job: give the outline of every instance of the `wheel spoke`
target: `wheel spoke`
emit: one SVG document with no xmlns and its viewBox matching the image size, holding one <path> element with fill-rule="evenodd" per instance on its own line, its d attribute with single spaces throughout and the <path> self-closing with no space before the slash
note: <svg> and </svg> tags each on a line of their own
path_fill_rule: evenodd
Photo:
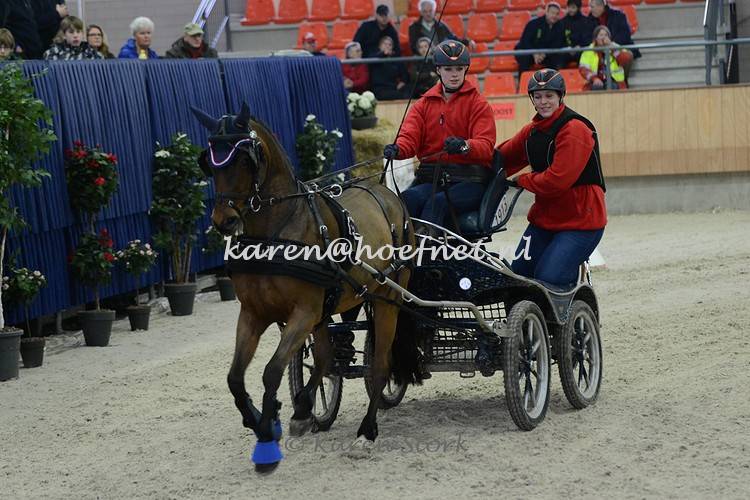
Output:
<svg viewBox="0 0 750 500">
<path fill-rule="evenodd" d="M 527 411 L 528 411 L 529 403 L 530 399 L 530 395 L 529 391 L 524 391 L 524 397 L 523 402 L 524 410 Z"/>
<path fill-rule="evenodd" d="M 584 380 L 588 385 L 588 377 L 584 362 L 583 364 L 582 362 L 580 365 L 579 378 L 579 383 L 578 381 L 579 388 L 581 385 L 581 381 Z"/>
<path fill-rule="evenodd" d="M 303 363 L 303 366 L 309 370 L 312 371 L 314 369 L 314 365 L 307 363 Z"/>
<path fill-rule="evenodd" d="M 325 391 L 325 382 L 321 381 L 320 388 L 321 401 L 322 401 L 324 412 L 326 413 L 328 412 L 328 408 L 326 396 Z"/>
<path fill-rule="evenodd" d="M 534 356 L 537 352 L 540 346 L 541 342 L 541 340 L 537 340 L 533 345 L 531 351 L 531 356 Z"/>
<path fill-rule="evenodd" d="M 586 347 L 585 346 L 587 345 L 591 338 L 591 333 L 586 333 L 582 342 L 582 346 L 585 350 Z"/>
</svg>

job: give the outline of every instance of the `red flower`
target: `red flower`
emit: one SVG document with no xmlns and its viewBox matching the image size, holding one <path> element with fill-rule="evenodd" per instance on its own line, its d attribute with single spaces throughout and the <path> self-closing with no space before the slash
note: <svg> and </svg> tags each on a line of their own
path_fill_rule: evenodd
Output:
<svg viewBox="0 0 750 500">
<path fill-rule="evenodd" d="M 110 153 L 106 155 L 107 160 L 114 165 L 117 164 L 117 159 L 116 155 Z"/>
<path fill-rule="evenodd" d="M 87 154 L 88 153 L 84 150 L 76 150 L 73 154 L 74 158 L 79 159 L 81 159 L 86 158 Z"/>
<path fill-rule="evenodd" d="M 112 262 L 115 260 L 114 256 L 110 253 L 109 252 L 105 252 L 103 256 L 106 261 L 108 262 Z"/>
<path fill-rule="evenodd" d="M 109 235 L 108 230 L 106 228 L 102 228 L 100 232 L 101 237 L 102 236 L 105 236 Z"/>
<path fill-rule="evenodd" d="M 82 148 L 84 147 L 84 143 L 83 142 L 79 140 L 75 140 L 73 143 L 74 146 L 78 148 Z"/>
<path fill-rule="evenodd" d="M 100 168 L 99 167 L 99 165 L 97 161 L 92 159 L 87 162 L 87 166 L 92 169 Z"/>
<path fill-rule="evenodd" d="M 94 184 L 98 186 L 103 186 L 106 182 L 106 181 L 103 177 L 99 176 L 94 180 Z"/>
</svg>

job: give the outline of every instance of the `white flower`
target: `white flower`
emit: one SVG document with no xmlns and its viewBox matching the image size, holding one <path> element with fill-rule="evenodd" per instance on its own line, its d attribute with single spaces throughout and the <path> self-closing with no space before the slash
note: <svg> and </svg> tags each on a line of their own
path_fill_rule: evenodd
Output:
<svg viewBox="0 0 750 500">
<path fill-rule="evenodd" d="M 183 133 L 178 133 L 177 136 L 177 140 L 180 140 L 187 137 L 187 135 Z"/>
<path fill-rule="evenodd" d="M 343 136 L 343 135 L 338 129 L 334 129 L 332 132 L 333 134 L 339 138 L 342 138 Z"/>
<path fill-rule="evenodd" d="M 151 247 L 149 243 L 147 243 L 144 245 L 146 249 L 150 249 Z"/>
<path fill-rule="evenodd" d="M 148 250 L 146 253 L 146 255 L 151 256 L 153 255 L 153 251 L 152 250 Z"/>
<path fill-rule="evenodd" d="M 362 109 L 363 110 L 368 110 L 372 108 L 372 106 L 371 101 L 364 97 L 361 97 L 357 102 L 358 107 Z"/>
<path fill-rule="evenodd" d="M 33 275 L 37 277 L 41 276 L 41 274 L 38 270 L 33 272 Z"/>
<path fill-rule="evenodd" d="M 308 122 L 312 121 L 316 119 L 316 116 L 313 114 L 308 114 L 305 120 Z"/>
<path fill-rule="evenodd" d="M 375 100 L 375 95 L 370 91 L 365 91 L 361 96 L 367 99 L 371 102 Z"/>
<path fill-rule="evenodd" d="M 10 278 L 8 276 L 4 276 L 2 279 L 3 282 L 8 282 Z"/>
<path fill-rule="evenodd" d="M 10 288 L 8 284 L 7 283 L 3 283 L 2 288 L 4 290 L 8 290 Z"/>
<path fill-rule="evenodd" d="M 352 102 L 356 102 L 361 96 L 360 94 L 355 92 L 351 92 L 348 96 L 348 100 Z"/>
<path fill-rule="evenodd" d="M 135 244 L 140 244 L 141 242 L 141 240 L 137 239 L 135 240 L 134 241 Z"/>
<path fill-rule="evenodd" d="M 165 150 L 160 150 L 155 153 L 155 157 L 160 158 L 167 158 L 171 157 L 171 153 L 169 151 Z"/>
<path fill-rule="evenodd" d="M 355 109 L 355 102 L 354 104 L 353 102 L 348 104 L 348 109 L 350 113 L 353 113 Z"/>
<path fill-rule="evenodd" d="M 195 184 L 195 185 L 200 187 L 204 187 L 208 185 L 208 182 L 204 181 L 200 181 L 196 183 Z"/>
<path fill-rule="evenodd" d="M 145 252 L 142 250 L 140 250 L 139 253 L 141 255 L 145 255 Z"/>
<path fill-rule="evenodd" d="M 317 151 L 316 158 L 317 158 L 322 161 L 326 161 L 326 157 L 319 151 L 318 153 Z"/>
</svg>

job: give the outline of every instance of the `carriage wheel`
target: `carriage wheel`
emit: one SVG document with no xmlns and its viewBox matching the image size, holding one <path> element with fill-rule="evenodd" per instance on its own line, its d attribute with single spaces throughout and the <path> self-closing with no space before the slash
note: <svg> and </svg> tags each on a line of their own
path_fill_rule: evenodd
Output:
<svg viewBox="0 0 750 500">
<path fill-rule="evenodd" d="M 521 430 L 532 430 L 544 420 L 549 403 L 550 385 L 550 356 L 549 343 L 545 320 L 542 311 L 533 301 L 521 301 L 513 306 L 507 320 L 510 330 L 516 334 L 512 338 L 502 338 L 504 382 L 506 400 L 512 419 Z"/>
<path fill-rule="evenodd" d="M 407 388 L 406 384 L 398 384 L 389 377 L 386 385 L 383 390 L 378 408 L 386 410 L 395 407 L 401 402 L 405 395 Z M 374 360 L 375 338 L 372 329 L 368 329 L 365 343 L 364 358 L 364 362 L 367 367 L 371 366 Z M 372 380 L 369 368 L 365 372 L 364 382 L 367 393 L 370 398 L 372 397 Z"/>
<path fill-rule="evenodd" d="M 569 318 L 565 325 L 557 330 L 554 340 L 559 372 L 561 381 L 565 395 L 572 406 L 577 409 L 582 409 L 594 403 L 598 397 L 603 373 L 601 341 L 598 322 L 594 313 L 588 304 L 580 300 L 576 300 L 573 304 Z"/>
<path fill-rule="evenodd" d="M 313 432 L 326 431 L 330 428 L 337 416 L 342 398 L 343 377 L 328 374 L 323 377 L 321 383 L 316 392 L 313 407 Z M 310 379 L 315 363 L 313 352 L 314 341 L 313 336 L 309 335 L 301 349 L 296 353 L 289 366 L 289 387 L 293 401 L 298 392 L 302 390 Z"/>
</svg>

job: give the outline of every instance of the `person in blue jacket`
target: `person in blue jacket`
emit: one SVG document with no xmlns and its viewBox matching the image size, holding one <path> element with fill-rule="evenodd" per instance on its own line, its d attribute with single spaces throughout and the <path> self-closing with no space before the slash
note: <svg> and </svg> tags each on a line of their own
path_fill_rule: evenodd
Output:
<svg viewBox="0 0 750 500">
<path fill-rule="evenodd" d="M 558 54 L 545 54 L 543 49 L 563 48 L 564 44 L 564 36 L 562 25 L 558 21 L 561 9 L 557 2 L 549 2 L 546 6 L 545 15 L 531 20 L 526 25 L 519 41 L 514 49 L 539 49 L 539 52 L 532 55 L 516 55 L 515 57 L 518 63 L 520 72 L 532 69 L 550 68 L 557 69 L 563 64 L 563 58 Z"/>
<path fill-rule="evenodd" d="M 149 18 L 143 17 L 138 17 L 131 23 L 130 28 L 134 38 L 130 38 L 121 49 L 118 57 L 126 59 L 128 58 L 135 59 L 154 59 L 158 58 L 157 53 L 150 48 L 154 28 L 154 24 Z"/>
</svg>

